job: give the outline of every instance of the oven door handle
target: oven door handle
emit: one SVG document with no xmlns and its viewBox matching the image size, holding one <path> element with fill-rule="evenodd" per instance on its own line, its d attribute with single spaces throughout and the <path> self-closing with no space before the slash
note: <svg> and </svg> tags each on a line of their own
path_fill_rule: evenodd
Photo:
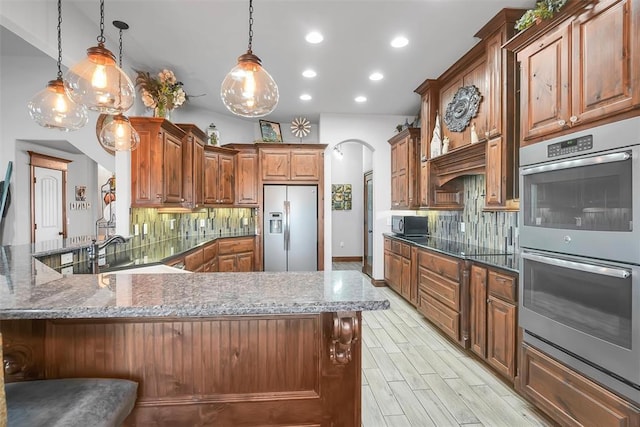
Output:
<svg viewBox="0 0 640 427">
<path fill-rule="evenodd" d="M 523 175 L 528 175 L 538 173 L 560 170 L 584 166 L 589 166 L 599 164 L 618 162 L 629 160 L 632 156 L 630 151 L 621 152 L 608 154 L 579 159 L 563 161 L 545 165 L 526 168 L 522 168 L 521 173 Z"/>
<path fill-rule="evenodd" d="M 595 274 L 604 275 L 621 279 L 625 279 L 631 276 L 631 272 L 624 269 L 615 268 L 598 265 L 576 262 L 534 254 L 521 252 L 522 258 L 538 262 L 563 268 L 567 268 Z"/>
</svg>

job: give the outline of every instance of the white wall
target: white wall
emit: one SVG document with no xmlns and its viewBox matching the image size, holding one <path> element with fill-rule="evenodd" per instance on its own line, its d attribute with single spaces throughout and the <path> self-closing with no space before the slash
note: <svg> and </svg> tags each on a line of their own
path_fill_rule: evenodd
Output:
<svg viewBox="0 0 640 427">
<path fill-rule="evenodd" d="M 373 278 L 377 280 L 384 280 L 383 240 L 382 233 L 390 231 L 391 178 L 390 173 L 390 146 L 387 140 L 395 134 L 395 126 L 409 118 L 405 116 L 365 115 L 351 115 L 321 114 L 319 128 L 320 139 L 324 144 L 328 144 L 327 153 L 331 152 L 334 146 L 344 141 L 358 141 L 373 149 L 372 161 L 374 194 L 373 255 Z M 333 156 L 325 155 L 325 242 L 330 242 L 333 223 L 330 213 L 332 168 L 335 162 Z M 325 244 L 325 266 L 331 266 L 332 250 L 328 249 L 329 245 Z"/>
<path fill-rule="evenodd" d="M 334 150 L 328 150 L 325 156 L 332 156 L 332 184 L 352 184 L 352 210 L 332 210 L 332 257 L 351 257 L 363 255 L 363 177 L 362 168 L 363 150 L 372 151 L 361 144 L 354 142 L 340 144 L 340 149 L 344 155 L 341 160 L 334 155 Z"/>
</svg>

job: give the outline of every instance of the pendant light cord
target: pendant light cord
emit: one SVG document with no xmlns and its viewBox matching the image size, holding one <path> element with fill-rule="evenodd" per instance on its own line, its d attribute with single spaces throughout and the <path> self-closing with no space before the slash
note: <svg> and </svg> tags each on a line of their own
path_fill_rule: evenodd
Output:
<svg viewBox="0 0 640 427">
<path fill-rule="evenodd" d="M 104 44 L 106 40 L 104 36 L 104 0 L 100 0 L 100 34 L 97 38 L 99 45 L 104 45 Z"/>
<path fill-rule="evenodd" d="M 123 37 L 122 39 L 123 30 L 121 27 L 119 30 L 119 67 L 122 68 L 122 61 L 123 43 Z"/>
<path fill-rule="evenodd" d="M 250 0 L 249 3 L 249 36 L 248 51 L 252 53 L 252 48 L 253 28 L 253 6 L 252 1 L 254 0 Z"/>
<path fill-rule="evenodd" d="M 58 68 L 57 77 L 60 81 L 64 77 L 61 69 L 62 53 L 61 34 L 62 12 L 61 0 L 58 0 L 58 21 L 57 28 L 58 48 L 58 52 L 57 66 Z"/>
</svg>

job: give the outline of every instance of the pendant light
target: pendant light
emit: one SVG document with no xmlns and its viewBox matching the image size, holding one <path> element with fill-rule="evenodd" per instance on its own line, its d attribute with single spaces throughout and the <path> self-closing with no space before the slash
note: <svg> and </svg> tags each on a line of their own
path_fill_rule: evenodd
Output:
<svg viewBox="0 0 640 427">
<path fill-rule="evenodd" d="M 226 76 L 221 86 L 221 95 L 224 105 L 234 114 L 245 117 L 262 117 L 272 112 L 277 105 L 279 97 L 277 84 L 269 74 L 261 65 L 261 61 L 252 51 L 253 25 L 253 0 L 249 0 L 249 38 L 248 49 L 246 53 L 238 57 L 238 63 Z"/>
<path fill-rule="evenodd" d="M 64 88 L 61 67 L 62 52 L 61 43 L 61 31 L 62 15 L 61 0 L 58 0 L 58 17 L 57 34 L 58 40 L 57 79 L 49 81 L 46 88 L 36 94 L 28 104 L 28 110 L 31 118 L 43 127 L 57 129 L 63 131 L 72 131 L 82 128 L 88 121 L 88 112 L 84 105 L 73 102 L 67 95 Z"/>
<path fill-rule="evenodd" d="M 105 113 L 115 114 L 127 111 L 133 104 L 135 97 L 135 89 L 130 79 L 116 63 L 114 54 L 104 47 L 104 0 L 100 0 L 100 34 L 97 38 L 98 46 L 87 49 L 87 58 L 73 66 L 67 72 L 65 76 L 65 87 L 69 95 L 74 101 L 85 105 L 88 109 Z"/>
<path fill-rule="evenodd" d="M 127 117 L 121 113 L 114 116 L 111 121 L 103 127 L 100 133 L 99 140 L 100 144 L 108 151 L 131 151 L 136 149 L 140 140 L 138 132 L 134 129 Z M 113 21 L 113 25 L 119 29 L 119 67 L 122 67 L 122 32 L 130 27 L 123 21 Z"/>
</svg>

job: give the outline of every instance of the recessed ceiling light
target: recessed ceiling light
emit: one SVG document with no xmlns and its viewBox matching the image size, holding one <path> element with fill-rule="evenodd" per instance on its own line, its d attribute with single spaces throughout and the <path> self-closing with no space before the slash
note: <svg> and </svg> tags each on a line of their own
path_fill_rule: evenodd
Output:
<svg viewBox="0 0 640 427">
<path fill-rule="evenodd" d="M 408 39 L 402 36 L 398 36 L 391 41 L 391 46 L 395 48 L 400 48 L 405 46 L 409 43 Z"/>
<path fill-rule="evenodd" d="M 319 43 L 323 41 L 323 37 L 322 34 L 316 31 L 311 31 L 313 32 L 308 33 L 305 38 L 307 42 L 314 44 L 315 44 Z"/>
<path fill-rule="evenodd" d="M 379 72 L 373 72 L 369 77 L 369 79 L 373 81 L 377 81 L 383 79 L 383 74 Z"/>
<path fill-rule="evenodd" d="M 317 73 L 313 70 L 312 69 L 308 69 L 304 71 L 303 71 L 302 75 L 307 78 L 311 78 L 316 77 Z"/>
<path fill-rule="evenodd" d="M 307 94 L 301 94 L 299 98 L 304 101 L 307 101 L 312 99 L 311 95 Z"/>
<path fill-rule="evenodd" d="M 359 103 L 363 103 L 367 101 L 367 98 L 364 96 L 357 96 L 355 99 L 355 101 Z"/>
</svg>

